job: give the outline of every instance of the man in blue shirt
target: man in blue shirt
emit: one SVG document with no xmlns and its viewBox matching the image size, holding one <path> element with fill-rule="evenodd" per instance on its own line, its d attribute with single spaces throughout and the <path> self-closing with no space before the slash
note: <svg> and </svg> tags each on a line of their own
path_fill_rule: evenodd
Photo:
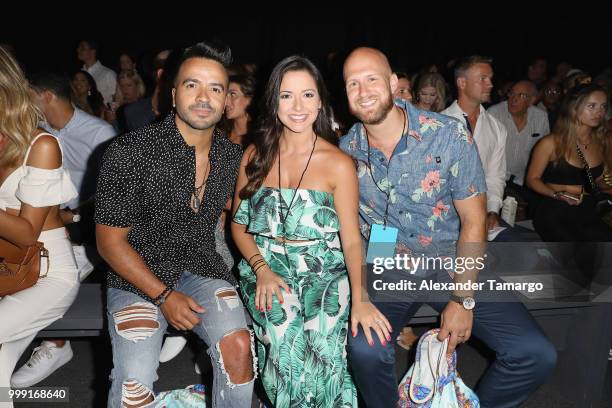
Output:
<svg viewBox="0 0 612 408">
<path fill-rule="evenodd" d="M 406 254 L 417 257 L 443 258 L 482 255 L 486 238 L 486 183 L 478 153 L 471 136 L 460 122 L 446 116 L 418 109 L 409 103 L 391 100 L 398 81 L 383 53 L 375 49 L 358 48 L 349 55 L 344 66 L 344 78 L 349 105 L 352 112 L 360 121 L 340 140 L 340 147 L 357 161 L 360 189 L 360 219 L 362 235 L 373 244 L 374 230 L 396 228 L 395 254 Z M 457 344 L 468 340 L 472 332 L 497 352 L 497 360 L 483 378 L 477 391 L 483 407 L 511 407 L 519 405 L 551 373 L 556 361 L 556 352 L 522 304 L 515 302 L 475 302 L 473 290 L 455 290 L 443 301 L 427 299 L 417 290 L 403 293 L 404 299 L 371 299 L 392 325 L 393 339 L 410 319 L 418 303 L 426 300 L 441 313 L 440 341 L 449 338 L 449 353 Z M 349 337 L 349 355 L 358 387 L 368 407 L 393 407 L 398 400 L 397 383 L 394 368 L 394 344 L 384 344 L 379 326 L 385 322 L 375 321 L 369 325 L 382 341 L 374 344 L 370 330 Z M 421 268 L 409 274 L 397 268 L 386 274 L 387 281 L 398 281 L 407 277 L 417 281 L 432 278 L 432 270 Z M 457 269 L 448 271 L 456 283 L 475 282 L 478 270 L 474 267 L 461 272 Z"/>
</svg>

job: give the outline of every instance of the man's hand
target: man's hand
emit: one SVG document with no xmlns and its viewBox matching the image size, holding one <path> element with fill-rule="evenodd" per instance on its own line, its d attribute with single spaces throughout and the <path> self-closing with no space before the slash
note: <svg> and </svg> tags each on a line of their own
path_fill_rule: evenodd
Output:
<svg viewBox="0 0 612 408">
<path fill-rule="evenodd" d="M 198 304 L 193 298 L 177 291 L 172 291 L 166 298 L 165 302 L 161 306 L 160 308 L 166 319 L 172 326 L 179 330 L 191 330 L 195 325 L 199 324 L 201 320 L 195 313 L 204 313 L 205 309 Z"/>
<path fill-rule="evenodd" d="M 470 338 L 473 324 L 473 312 L 465 309 L 463 306 L 453 301 L 449 301 L 441 315 L 441 324 L 440 331 L 438 335 L 438 340 L 442 341 L 450 337 L 448 347 L 448 353 L 449 355 L 453 353 L 458 343 L 466 342 Z"/>
<path fill-rule="evenodd" d="M 489 212 L 487 215 L 486 225 L 487 227 L 487 231 L 490 231 L 495 228 L 500 226 L 500 219 L 498 213 L 494 212 Z"/>
</svg>

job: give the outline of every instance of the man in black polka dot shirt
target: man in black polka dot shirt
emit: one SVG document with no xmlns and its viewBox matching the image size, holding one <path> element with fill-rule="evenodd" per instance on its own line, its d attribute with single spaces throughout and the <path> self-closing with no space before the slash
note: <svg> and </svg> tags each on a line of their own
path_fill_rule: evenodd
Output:
<svg viewBox="0 0 612 408">
<path fill-rule="evenodd" d="M 108 275 L 107 307 L 113 351 L 112 384 L 109 395 L 109 407 L 145 405 L 154 399 L 153 388 L 162 340 L 168 323 L 180 330 L 192 330 L 208 344 L 214 370 L 213 407 L 248 407 L 251 403 L 255 358 L 252 354 L 252 337 L 247 328 L 243 306 L 233 285 L 234 281 L 221 257 L 215 250 L 214 228 L 233 191 L 242 152 L 240 147 L 232 143 L 215 127 L 222 115 L 228 86 L 227 67 L 232 57 L 229 48 L 202 42 L 186 49 L 181 59 L 172 92 L 174 111 L 159 123 L 122 135 L 114 141 L 105 154 L 96 196 L 96 231 L 99 252 L 112 268 Z"/>
</svg>

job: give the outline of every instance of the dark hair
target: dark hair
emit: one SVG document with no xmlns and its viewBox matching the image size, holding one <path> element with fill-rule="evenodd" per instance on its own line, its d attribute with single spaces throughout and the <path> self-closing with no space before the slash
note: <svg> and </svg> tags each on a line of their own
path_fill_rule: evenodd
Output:
<svg viewBox="0 0 612 408">
<path fill-rule="evenodd" d="M 92 111 L 95 116 L 100 116 L 104 108 L 104 102 L 103 97 L 99 91 L 96 84 L 95 80 L 92 75 L 87 72 L 83 70 L 79 70 L 72 75 L 73 80 L 78 74 L 82 74 L 86 79 L 90 87 L 90 90 L 87 97 L 87 102 Z"/>
<path fill-rule="evenodd" d="M 80 41 L 83 42 L 87 43 L 88 47 L 91 49 L 98 51 L 99 47 L 99 45 L 97 41 L 90 39 L 85 38 Z"/>
<path fill-rule="evenodd" d="M 71 90 L 69 78 L 67 76 L 49 72 L 39 72 L 29 77 L 29 81 L 31 85 L 36 91 L 38 93 L 48 90 L 61 99 L 70 102 L 71 100 Z"/>
<path fill-rule="evenodd" d="M 454 75 L 455 79 L 465 76 L 466 72 L 474 65 L 480 63 L 492 65 L 492 59 L 487 57 L 476 55 L 472 56 L 464 57 L 456 63 L 454 71 Z"/>
<path fill-rule="evenodd" d="M 186 48 L 181 57 L 178 63 L 178 69 L 187 59 L 194 58 L 202 58 L 214 60 L 224 66 L 224 68 L 228 68 L 232 61 L 232 55 L 229 47 L 219 41 L 205 42 L 203 41 Z M 177 80 L 175 75 L 174 82 Z M 177 74 L 179 70 L 177 69 Z"/>
<path fill-rule="evenodd" d="M 321 108 L 313 125 L 314 133 L 335 145 L 337 140 L 331 126 L 331 110 L 327 88 L 320 72 L 312 62 L 305 57 L 297 56 L 290 56 L 279 62 L 274 68 L 269 78 L 261 103 L 260 124 L 255 139 L 255 149 L 245 169 L 248 182 L 239 194 L 241 199 L 248 199 L 259 189 L 270 170 L 278 153 L 280 136 L 283 132 L 284 126 L 278 118 L 278 111 L 280 96 L 280 86 L 283 78 L 287 72 L 296 71 L 305 71 L 313 77 L 321 102 Z"/>
<path fill-rule="evenodd" d="M 238 84 L 242 93 L 247 97 L 251 98 L 251 101 L 246 110 L 252 120 L 255 116 L 255 108 L 256 104 L 254 99 L 256 88 L 256 80 L 254 76 L 245 73 L 245 74 L 230 75 L 228 83 L 234 83 Z M 233 129 L 233 120 L 227 119 L 224 115 L 219 125 L 219 128 L 229 135 L 229 134 Z M 249 133 L 247 129 L 247 135 Z"/>
<path fill-rule="evenodd" d="M 394 72 L 398 79 L 406 79 L 412 83 L 411 78 L 406 72 L 400 71 L 396 71 Z"/>
</svg>

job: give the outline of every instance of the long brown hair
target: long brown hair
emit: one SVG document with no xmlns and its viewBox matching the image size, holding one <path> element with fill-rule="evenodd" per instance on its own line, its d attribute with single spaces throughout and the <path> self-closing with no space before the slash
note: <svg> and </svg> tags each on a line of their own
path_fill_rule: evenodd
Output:
<svg viewBox="0 0 612 408">
<path fill-rule="evenodd" d="M 248 199 L 259 189 L 270 170 L 278 153 L 280 136 L 283 132 L 284 126 L 278 118 L 278 111 L 280 95 L 280 85 L 285 74 L 290 71 L 307 71 L 315 81 L 321 101 L 321 108 L 313 125 L 314 133 L 333 144 L 337 143 L 335 135 L 331 127 L 331 111 L 328 93 L 321 74 L 314 64 L 306 58 L 298 56 L 290 56 L 279 62 L 273 70 L 268 81 L 262 101 L 260 124 L 254 143 L 255 149 L 245 169 L 248 182 L 238 195 L 242 199 Z"/>
<path fill-rule="evenodd" d="M 559 163 L 560 160 L 570 156 L 572 152 L 576 150 L 576 132 L 579 125 L 578 120 L 578 112 L 583 109 L 587 99 L 593 92 L 603 92 L 608 99 L 609 96 L 604 88 L 596 84 L 588 84 L 586 85 L 579 85 L 572 89 L 565 97 L 560 108 L 559 115 L 554 127 L 553 138 L 555 145 L 555 163 Z M 592 130 L 593 142 L 601 148 L 604 158 L 607 157 L 608 146 L 606 137 L 605 120 L 602 120 L 600 124 Z"/>
<path fill-rule="evenodd" d="M 23 159 L 40 121 L 43 119 L 43 115 L 34 103 L 29 92 L 29 85 L 20 67 L 10 54 L 0 47 L 0 134 L 8 139 L 8 143 L 0 155 L 0 168 L 13 167 Z"/>
</svg>

